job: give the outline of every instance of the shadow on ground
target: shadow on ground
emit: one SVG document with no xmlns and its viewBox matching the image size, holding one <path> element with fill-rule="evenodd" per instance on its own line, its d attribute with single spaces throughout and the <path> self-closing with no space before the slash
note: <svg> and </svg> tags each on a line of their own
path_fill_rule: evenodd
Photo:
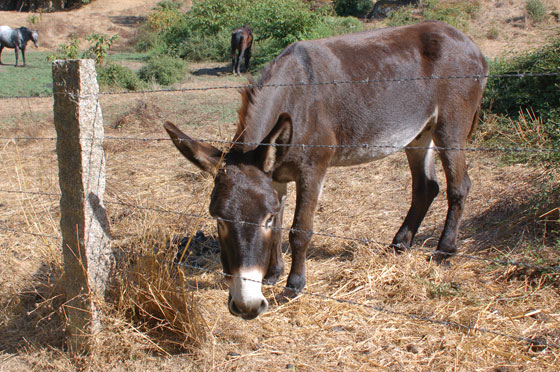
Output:
<svg viewBox="0 0 560 372">
<path fill-rule="evenodd" d="M 136 27 L 140 24 L 146 21 L 146 17 L 138 16 L 111 16 L 110 18 L 111 22 L 118 25 L 135 28 Z"/>
<path fill-rule="evenodd" d="M 64 323 L 60 311 L 63 301 L 62 289 L 59 282 L 61 274 L 56 268 L 44 265 L 33 276 L 32 284 L 1 305 L 2 309 L 8 321 L 0 325 L 0 352 L 7 353 L 16 353 L 30 346 L 46 346 L 58 349 L 63 349 L 65 344 Z"/>
<path fill-rule="evenodd" d="M 198 76 L 216 76 L 231 75 L 231 65 L 227 64 L 229 65 L 219 67 L 209 68 L 203 68 L 193 71 L 192 72 L 193 75 Z"/>
</svg>

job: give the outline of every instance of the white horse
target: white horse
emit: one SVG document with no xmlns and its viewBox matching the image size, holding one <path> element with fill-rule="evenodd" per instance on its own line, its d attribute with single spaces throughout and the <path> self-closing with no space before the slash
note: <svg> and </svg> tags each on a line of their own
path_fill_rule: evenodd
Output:
<svg viewBox="0 0 560 372">
<path fill-rule="evenodd" d="M 18 63 L 18 50 L 21 50 L 22 55 L 23 59 L 23 66 L 25 66 L 25 51 L 28 41 L 32 40 L 36 48 L 38 45 L 38 32 L 35 30 L 30 30 L 24 27 L 13 29 L 8 26 L 0 26 L 0 64 L 2 64 L 1 59 L 1 54 L 4 47 L 13 48 L 15 49 L 15 60 L 16 58 L 15 67 Z"/>
</svg>

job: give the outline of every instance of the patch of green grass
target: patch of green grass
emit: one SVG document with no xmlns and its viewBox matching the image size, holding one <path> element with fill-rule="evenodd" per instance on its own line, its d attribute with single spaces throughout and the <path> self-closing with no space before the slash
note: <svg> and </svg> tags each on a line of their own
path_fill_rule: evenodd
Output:
<svg viewBox="0 0 560 372">
<path fill-rule="evenodd" d="M 3 65 L 0 65 L 0 97 L 35 96 L 47 96 L 52 94 L 52 62 L 47 61 L 48 56 L 52 54 L 48 52 L 41 52 L 28 48 L 26 55 L 26 68 L 20 67 L 22 60 L 20 53 L 18 68 L 14 67 L 15 61 L 15 56 L 12 49 L 3 49 L 2 58 Z M 121 63 L 128 61 L 133 62 L 145 62 L 149 56 L 147 53 L 116 53 L 108 56 L 107 61 L 108 63 L 112 62 Z"/>
<path fill-rule="evenodd" d="M 149 58 L 151 54 L 144 52 L 121 52 L 109 54 L 107 58 L 107 62 L 146 62 Z"/>
<path fill-rule="evenodd" d="M 21 67 L 22 59 L 20 54 L 18 67 L 14 67 L 15 61 L 15 56 L 12 49 L 4 49 L 2 56 L 3 65 L 0 65 L 0 96 L 6 97 L 23 96 L 40 96 L 52 94 L 52 63 L 47 61 L 48 52 L 40 52 L 34 51 L 29 48 L 26 54 L 26 67 Z"/>
</svg>

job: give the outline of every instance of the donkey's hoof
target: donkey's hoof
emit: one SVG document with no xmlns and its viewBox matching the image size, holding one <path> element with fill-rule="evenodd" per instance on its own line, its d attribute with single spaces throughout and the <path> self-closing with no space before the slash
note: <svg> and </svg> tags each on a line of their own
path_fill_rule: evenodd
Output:
<svg viewBox="0 0 560 372">
<path fill-rule="evenodd" d="M 391 243 L 387 248 L 386 250 L 385 248 L 386 253 L 391 253 L 400 254 L 405 252 L 405 251 L 410 249 L 410 245 L 403 243 Z"/>
<path fill-rule="evenodd" d="M 298 291 L 291 288 L 285 288 L 282 292 L 275 297 L 276 301 L 280 304 L 288 302 L 300 296 L 301 292 L 302 291 Z"/>
<path fill-rule="evenodd" d="M 427 261 L 435 262 L 437 264 L 441 266 L 448 267 L 452 266 L 451 265 L 449 261 L 447 259 L 454 255 L 456 253 L 452 253 L 440 251 L 436 250 L 432 255 L 427 257 Z"/>
</svg>

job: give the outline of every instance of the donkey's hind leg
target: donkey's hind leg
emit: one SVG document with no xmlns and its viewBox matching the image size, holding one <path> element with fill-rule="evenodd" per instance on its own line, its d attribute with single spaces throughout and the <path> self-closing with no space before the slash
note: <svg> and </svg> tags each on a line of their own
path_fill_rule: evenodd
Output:
<svg viewBox="0 0 560 372">
<path fill-rule="evenodd" d="M 244 58 L 245 53 L 245 49 L 243 48 L 242 48 L 239 53 L 238 58 L 236 64 L 236 73 L 237 75 L 241 75 L 241 68 L 242 62 Z"/>
<path fill-rule="evenodd" d="M 432 257 L 438 263 L 455 254 L 457 250 L 457 240 L 459 228 L 466 199 L 471 187 L 471 182 L 467 172 L 466 155 L 464 150 L 471 126 L 472 119 L 456 117 L 454 122 L 459 123 L 468 123 L 467 125 L 456 127 L 456 132 L 453 136 L 448 133 L 434 133 L 434 140 L 436 144 L 440 149 L 439 153 L 446 176 L 447 184 L 448 211 L 444 228 L 439 241 L 438 246 Z"/>
<path fill-rule="evenodd" d="M 434 165 L 434 153 L 431 131 L 428 126 L 415 140 L 411 142 L 406 150 L 406 153 L 410 168 L 412 177 L 412 199 L 411 206 L 405 219 L 402 225 L 395 236 L 392 243 L 392 247 L 398 252 L 410 247 L 416 233 L 428 210 L 432 202 L 439 192 L 439 188 Z"/>
</svg>

